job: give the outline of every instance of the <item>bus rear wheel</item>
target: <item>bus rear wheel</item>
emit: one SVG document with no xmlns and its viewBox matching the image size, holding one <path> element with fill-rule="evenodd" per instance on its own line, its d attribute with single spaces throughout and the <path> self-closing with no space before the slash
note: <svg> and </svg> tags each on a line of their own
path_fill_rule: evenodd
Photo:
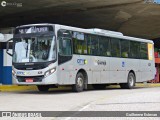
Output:
<svg viewBox="0 0 160 120">
<path fill-rule="evenodd" d="M 37 87 L 39 91 L 43 92 L 47 92 L 49 90 L 49 86 L 47 85 L 38 85 Z"/>
<path fill-rule="evenodd" d="M 127 83 L 121 83 L 120 86 L 122 89 L 130 89 L 134 88 L 136 79 L 134 74 L 131 72 L 128 74 Z"/>
<path fill-rule="evenodd" d="M 94 89 L 98 90 L 102 90 L 106 88 L 106 85 L 104 84 L 94 84 L 92 85 Z"/>
<path fill-rule="evenodd" d="M 84 77 L 82 73 L 80 71 L 76 76 L 75 84 L 72 86 L 73 91 L 76 92 L 82 92 L 84 89 Z"/>
</svg>

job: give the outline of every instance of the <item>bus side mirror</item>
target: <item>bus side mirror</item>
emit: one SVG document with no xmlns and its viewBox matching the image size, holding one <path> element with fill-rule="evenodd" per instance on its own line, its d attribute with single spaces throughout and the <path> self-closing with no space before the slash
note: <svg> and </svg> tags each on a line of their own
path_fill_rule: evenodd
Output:
<svg viewBox="0 0 160 120">
<path fill-rule="evenodd" d="M 0 34 L 0 41 L 3 41 L 4 40 L 4 36 L 1 32 Z"/>
<path fill-rule="evenodd" d="M 13 53 L 10 53 L 9 49 L 12 48 L 13 48 L 12 45 L 13 41 L 12 43 L 13 39 L 11 39 L 7 41 L 6 48 L 6 53 L 11 56 L 13 56 Z"/>
</svg>

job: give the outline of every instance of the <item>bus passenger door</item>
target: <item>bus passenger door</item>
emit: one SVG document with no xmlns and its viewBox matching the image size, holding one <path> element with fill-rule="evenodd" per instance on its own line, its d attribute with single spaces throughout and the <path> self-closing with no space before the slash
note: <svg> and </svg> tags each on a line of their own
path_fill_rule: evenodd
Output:
<svg viewBox="0 0 160 120">
<path fill-rule="evenodd" d="M 57 38 L 59 45 L 58 60 L 59 70 L 58 77 L 59 75 L 58 80 L 59 80 L 58 83 L 63 84 L 70 84 L 71 80 L 70 82 L 70 74 L 71 68 L 70 70 L 71 66 L 70 68 L 71 65 L 70 62 L 72 58 L 72 41 L 71 32 L 67 30 L 59 30 L 58 33 L 58 40 Z"/>
</svg>

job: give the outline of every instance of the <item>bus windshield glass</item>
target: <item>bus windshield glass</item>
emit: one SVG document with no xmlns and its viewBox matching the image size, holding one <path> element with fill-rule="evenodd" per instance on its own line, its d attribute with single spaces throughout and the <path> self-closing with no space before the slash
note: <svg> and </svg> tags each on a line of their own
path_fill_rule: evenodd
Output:
<svg viewBox="0 0 160 120">
<path fill-rule="evenodd" d="M 13 61 L 14 63 L 18 63 L 35 62 L 44 62 L 56 60 L 56 51 L 55 36 L 51 35 L 40 35 L 42 36 L 30 37 L 18 37 L 14 38 L 14 44 Z"/>
</svg>

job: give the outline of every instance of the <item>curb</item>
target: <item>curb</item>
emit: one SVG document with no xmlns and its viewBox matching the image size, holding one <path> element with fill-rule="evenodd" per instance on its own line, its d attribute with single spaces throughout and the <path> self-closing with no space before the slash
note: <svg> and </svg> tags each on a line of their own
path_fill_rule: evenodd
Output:
<svg viewBox="0 0 160 120">
<path fill-rule="evenodd" d="M 33 90 L 37 90 L 36 86 L 25 86 L 11 85 L 0 85 L 0 92 L 5 92 L 18 91 L 24 91 Z"/>
<path fill-rule="evenodd" d="M 25 86 L 11 85 L 0 85 L 0 92 L 6 92 L 21 91 L 38 91 L 36 86 L 32 85 L 34 86 Z M 138 83 L 137 82 L 136 87 L 143 87 L 141 88 L 145 87 L 143 88 L 150 87 L 160 87 L 160 83 Z M 64 87 L 62 86 L 58 88 L 50 88 L 53 90 L 67 90 L 68 87 Z M 118 85 L 111 85 L 106 88 L 120 88 L 120 86 Z"/>
<path fill-rule="evenodd" d="M 0 85 L 0 92 L 8 92 L 21 91 L 38 91 L 37 86 L 33 85 L 28 86 L 24 86 L 12 85 Z M 60 86 L 62 87 L 54 88 L 50 88 L 50 90 L 68 90 L 68 87 L 66 87 Z"/>
</svg>

